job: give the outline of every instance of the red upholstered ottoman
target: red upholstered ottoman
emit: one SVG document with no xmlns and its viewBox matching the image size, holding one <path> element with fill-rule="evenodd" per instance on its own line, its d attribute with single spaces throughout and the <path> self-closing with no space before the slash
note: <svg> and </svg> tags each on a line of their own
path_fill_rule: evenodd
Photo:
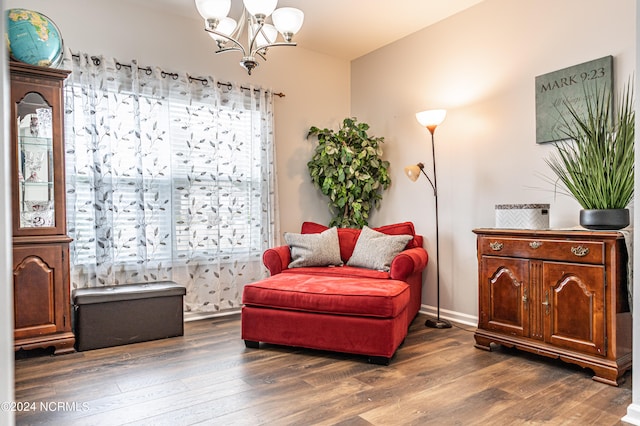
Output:
<svg viewBox="0 0 640 426">
<path fill-rule="evenodd" d="M 388 279 L 311 275 L 288 273 L 274 276 L 245 286 L 243 296 L 242 323 L 242 337 L 248 347 L 258 347 L 259 342 L 366 355 L 371 362 L 387 364 L 406 336 L 410 319 L 407 310 L 410 298 L 410 287 L 403 281 Z"/>
</svg>

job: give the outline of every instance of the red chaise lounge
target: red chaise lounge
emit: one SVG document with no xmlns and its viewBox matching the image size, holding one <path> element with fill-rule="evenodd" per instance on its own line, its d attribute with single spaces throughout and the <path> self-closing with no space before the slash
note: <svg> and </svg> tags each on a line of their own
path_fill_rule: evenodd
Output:
<svg viewBox="0 0 640 426">
<path fill-rule="evenodd" d="M 422 274 L 428 259 L 422 236 L 416 235 L 413 224 L 408 222 L 371 229 L 330 228 L 306 221 L 302 226 L 301 234 L 284 234 L 288 244 L 270 249 L 263 254 L 263 262 L 271 273 L 271 277 L 245 286 L 243 294 L 242 323 L 242 336 L 248 348 L 258 348 L 260 342 L 289 346 L 365 355 L 372 363 L 387 364 L 406 336 L 409 325 L 417 314 L 421 305 Z"/>
</svg>

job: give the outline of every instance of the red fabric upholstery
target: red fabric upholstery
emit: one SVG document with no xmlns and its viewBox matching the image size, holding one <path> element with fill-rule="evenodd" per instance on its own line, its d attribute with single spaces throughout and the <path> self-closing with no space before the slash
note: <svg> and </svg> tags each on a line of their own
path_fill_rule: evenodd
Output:
<svg viewBox="0 0 640 426">
<path fill-rule="evenodd" d="M 407 249 L 397 255 L 392 262 L 390 270 L 390 278 L 393 279 L 405 281 L 413 274 L 417 273 L 421 274 L 422 270 L 426 267 L 428 260 L 428 256 L 426 251 L 422 247 Z"/>
<path fill-rule="evenodd" d="M 269 309 L 244 305 L 242 309 L 242 338 L 249 341 L 266 342 L 274 344 L 380 357 L 391 358 L 406 336 L 408 327 L 407 315 L 401 314 L 394 318 L 373 318 L 360 316 L 332 315 L 298 311 Z"/>
<path fill-rule="evenodd" d="M 387 318 L 395 317 L 405 310 L 409 301 L 409 288 L 407 284 L 401 281 L 360 278 L 354 278 L 297 274 L 280 274 L 245 286 L 242 302 L 246 305 L 324 313 L 341 314 Z"/>
<path fill-rule="evenodd" d="M 391 235 L 409 235 L 413 236 L 403 251 L 394 258 L 389 272 L 346 266 L 288 268 L 292 256 L 287 245 L 267 249 L 263 255 L 263 261 L 272 277 L 245 286 L 243 295 L 242 322 L 242 338 L 248 341 L 269 343 L 359 354 L 387 358 L 391 357 L 406 335 L 409 325 L 420 309 L 422 288 L 422 273 L 428 262 L 428 255 L 422 246 L 423 238 L 416 234 L 412 223 L 405 222 L 372 229 Z M 338 228 L 341 258 L 346 264 L 353 252 L 360 233 L 360 229 Z M 301 233 L 320 233 L 329 228 L 313 222 L 304 222 Z"/>
<path fill-rule="evenodd" d="M 286 245 L 268 249 L 263 253 L 263 262 L 265 266 L 269 269 L 271 275 L 275 275 L 280 273 L 284 270 L 288 268 L 289 263 L 291 262 L 291 258 L 290 247 Z"/>
<path fill-rule="evenodd" d="M 282 271 L 282 273 L 291 274 L 299 274 L 314 275 L 338 277 L 365 278 L 385 279 L 390 279 L 390 273 L 388 272 L 349 266 L 345 266 L 338 267 L 310 267 L 286 269 Z"/>
</svg>

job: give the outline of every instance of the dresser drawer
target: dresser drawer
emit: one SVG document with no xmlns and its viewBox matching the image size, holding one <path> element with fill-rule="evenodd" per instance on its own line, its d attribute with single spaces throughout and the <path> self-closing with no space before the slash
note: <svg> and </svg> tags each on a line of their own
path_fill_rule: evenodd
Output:
<svg viewBox="0 0 640 426">
<path fill-rule="evenodd" d="M 515 257 L 541 259 L 555 261 L 565 261 L 579 263 L 601 264 L 604 263 L 604 251 L 605 243 L 596 241 L 567 240 L 563 240 L 543 238 L 510 238 L 502 237 L 482 236 L 478 238 L 478 251 L 480 255 L 485 255 Z"/>
</svg>

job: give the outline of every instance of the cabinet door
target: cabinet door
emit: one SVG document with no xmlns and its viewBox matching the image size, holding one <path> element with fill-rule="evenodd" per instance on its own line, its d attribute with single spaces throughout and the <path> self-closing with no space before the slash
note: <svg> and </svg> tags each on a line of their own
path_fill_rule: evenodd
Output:
<svg viewBox="0 0 640 426">
<path fill-rule="evenodd" d="M 40 93 L 28 92 L 16 105 L 17 114 L 17 151 L 16 155 L 17 167 L 17 209 L 19 228 L 55 228 L 55 199 L 54 194 L 57 189 L 54 174 L 54 150 L 52 134 L 52 108 Z"/>
<path fill-rule="evenodd" d="M 568 263 L 559 263 L 545 262 L 543 266 L 544 284 L 541 305 L 543 311 L 545 340 L 555 346 L 597 355 L 606 356 L 606 325 L 604 312 L 605 306 L 605 267 L 600 265 L 579 265 Z"/>
<path fill-rule="evenodd" d="M 68 72 L 61 70 L 42 69 L 38 67 L 27 67 L 11 62 L 12 163 L 12 170 L 13 236 L 66 235 L 65 205 L 63 119 L 62 83 Z"/>
<path fill-rule="evenodd" d="M 15 319 L 15 338 L 19 339 L 50 334 L 65 330 L 70 323 L 63 308 L 68 301 L 65 292 L 63 265 L 63 249 L 60 245 L 40 246 L 14 247 L 14 267 L 13 272 Z"/>
<path fill-rule="evenodd" d="M 481 260 L 480 301 L 480 315 L 479 326 L 484 329 L 496 331 L 516 336 L 529 336 L 529 314 L 528 305 L 529 283 L 529 260 L 495 257 L 485 257 Z"/>
</svg>

